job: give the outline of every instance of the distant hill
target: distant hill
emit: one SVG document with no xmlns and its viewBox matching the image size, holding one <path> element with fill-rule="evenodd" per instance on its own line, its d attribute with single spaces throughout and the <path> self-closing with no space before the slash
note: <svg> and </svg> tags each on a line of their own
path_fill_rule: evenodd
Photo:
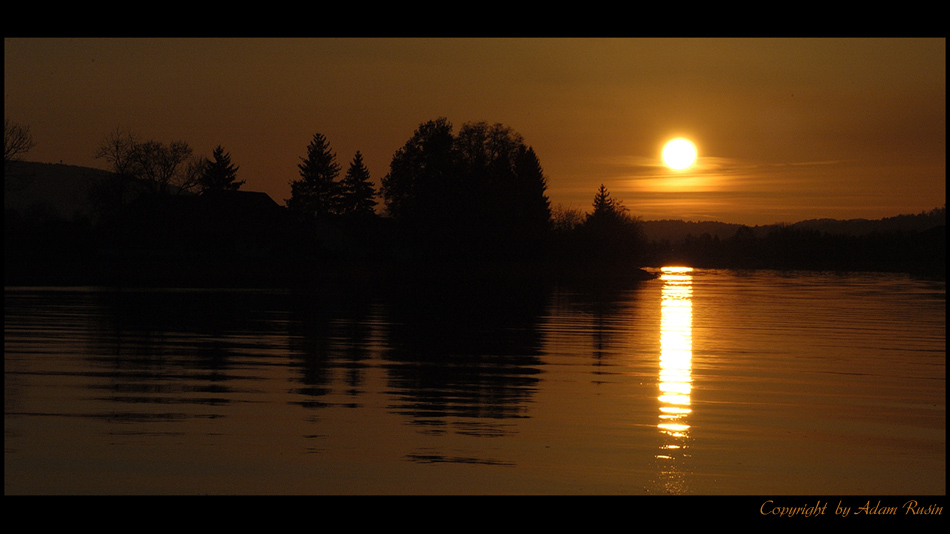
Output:
<svg viewBox="0 0 950 534">
<path fill-rule="evenodd" d="M 899 215 L 878 220 L 860 219 L 839 220 L 826 218 L 806 220 L 783 226 L 799 230 L 807 230 L 836 235 L 859 236 L 875 233 L 906 232 L 923 232 L 945 225 L 946 207 L 911 215 Z M 681 242 L 688 236 L 698 237 L 704 234 L 708 234 L 721 240 L 732 238 L 738 229 L 745 225 L 710 221 L 655 220 L 642 222 L 642 227 L 648 240 L 657 241 Z M 755 236 L 762 237 L 780 226 L 778 225 L 750 226 Z"/>
<path fill-rule="evenodd" d="M 878 220 L 858 219 L 843 220 L 827 219 L 815 219 L 798 222 L 791 226 L 796 229 L 820 231 L 824 233 L 846 235 L 865 235 L 877 232 L 886 232 L 909 231 L 924 232 L 939 226 L 945 226 L 945 208 L 941 208 L 913 215 L 899 215 Z"/>
<path fill-rule="evenodd" d="M 86 214 L 90 208 L 88 201 L 88 189 L 98 181 L 110 176 L 109 172 L 92 168 L 61 164 L 54 164 L 31 162 L 10 162 L 4 168 L 4 212 L 14 211 L 23 214 L 28 212 L 43 213 L 46 217 L 70 220 L 76 216 Z"/>
<path fill-rule="evenodd" d="M 32 215 L 48 219 L 72 220 L 88 214 L 92 208 L 90 201 L 90 188 L 100 181 L 113 176 L 112 172 L 86 167 L 62 164 L 54 164 L 22 161 L 9 163 L 4 171 L 4 210 L 8 213 L 15 212 L 22 216 Z M 258 195 L 267 196 L 264 192 Z"/>
</svg>

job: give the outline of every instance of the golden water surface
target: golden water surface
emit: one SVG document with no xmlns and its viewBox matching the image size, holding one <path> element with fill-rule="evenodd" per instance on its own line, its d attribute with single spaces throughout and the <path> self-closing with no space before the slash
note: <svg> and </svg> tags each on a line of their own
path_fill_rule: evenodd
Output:
<svg viewBox="0 0 950 534">
<path fill-rule="evenodd" d="M 304 294 L 269 290 L 122 290 L 87 288 L 5 288 L 5 493 L 10 494 L 740 494 L 908 494 L 945 495 L 945 283 L 881 274 L 742 272 L 666 268 L 653 281 L 583 285 L 506 284 L 422 286 L 375 291 L 341 287 Z"/>
</svg>

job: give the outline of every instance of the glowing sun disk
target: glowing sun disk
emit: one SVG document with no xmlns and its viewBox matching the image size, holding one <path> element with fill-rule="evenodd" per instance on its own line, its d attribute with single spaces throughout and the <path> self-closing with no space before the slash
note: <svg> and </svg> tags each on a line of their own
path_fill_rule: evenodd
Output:
<svg viewBox="0 0 950 534">
<path fill-rule="evenodd" d="M 664 147 L 662 153 L 662 157 L 667 166 L 676 170 L 681 170 L 690 167 L 695 161 L 697 154 L 696 147 L 689 140 L 681 138 L 670 140 Z"/>
</svg>

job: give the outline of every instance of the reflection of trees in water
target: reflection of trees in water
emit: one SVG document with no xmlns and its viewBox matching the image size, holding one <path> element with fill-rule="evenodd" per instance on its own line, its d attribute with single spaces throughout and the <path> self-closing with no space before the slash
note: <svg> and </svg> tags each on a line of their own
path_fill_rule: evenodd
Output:
<svg viewBox="0 0 950 534">
<path fill-rule="evenodd" d="M 459 282 L 447 279 L 442 282 L 422 281 L 392 285 L 382 292 L 350 284 L 318 286 L 304 292 L 204 291 L 109 291 L 99 295 L 103 313 L 91 357 L 115 375 L 110 394 L 116 401 L 164 403 L 168 405 L 229 403 L 237 387 L 254 387 L 246 368 L 290 360 L 295 383 L 291 399 L 308 408 L 338 405 L 341 392 L 352 406 L 366 389 L 366 371 L 381 349 L 394 410 L 439 433 L 450 421 L 455 433 L 484 436 L 505 434 L 505 419 L 522 417 L 538 382 L 542 341 L 537 322 L 547 303 L 550 288 L 540 283 Z"/>
<path fill-rule="evenodd" d="M 250 333 L 261 328 L 255 310 L 261 310 L 268 295 L 249 292 L 182 290 L 122 290 L 117 289 L 86 294 L 92 310 L 96 310 L 96 331 L 84 353 L 93 366 L 102 369 L 100 375 L 107 380 L 97 387 L 104 398 L 117 406 L 128 405 L 128 411 L 114 411 L 105 416 L 118 422 L 140 421 L 171 421 L 197 417 L 218 417 L 218 412 L 200 413 L 194 406 L 212 407 L 227 404 L 236 392 L 233 380 L 239 378 L 233 371 L 235 356 L 253 346 Z"/>
<path fill-rule="evenodd" d="M 253 333 L 261 330 L 263 324 L 259 312 L 271 304 L 269 300 L 275 298 L 274 294 L 240 291 L 164 290 L 114 290 L 98 293 L 101 304 L 106 311 L 102 324 L 102 340 L 111 345 L 118 358 L 132 355 L 123 351 L 127 348 L 137 354 L 128 364 L 135 365 L 145 363 L 149 357 L 174 356 L 189 356 L 186 358 L 173 358 L 169 363 L 200 369 L 228 368 L 230 355 L 254 343 Z"/>
<path fill-rule="evenodd" d="M 323 287 L 300 293 L 294 293 L 290 298 L 290 320 L 288 324 L 288 346 L 301 369 L 300 386 L 294 391 L 308 397 L 301 404 L 308 407 L 321 407 L 329 405 L 324 398 L 333 392 L 338 370 L 342 369 L 346 395 L 355 398 L 362 392 L 369 355 L 369 347 L 374 335 L 372 324 L 374 300 L 370 291 L 347 284 Z"/>
<path fill-rule="evenodd" d="M 321 400 L 332 392 L 336 369 L 344 369 L 342 380 L 350 397 L 361 393 L 367 349 L 372 333 L 367 319 L 371 305 L 370 296 L 351 287 L 334 286 L 299 293 L 244 290 L 118 290 L 99 293 L 104 312 L 96 342 L 101 346 L 90 352 L 116 375 L 112 388 L 123 392 L 114 400 L 134 402 L 132 395 L 170 404 L 209 402 L 209 396 L 216 393 L 215 402 L 224 403 L 235 394 L 234 381 L 254 377 L 239 370 L 248 365 L 269 365 L 271 355 L 282 363 L 288 354 L 300 371 L 296 392 L 306 397 L 305 406 L 318 407 L 327 404 Z"/>
<path fill-rule="evenodd" d="M 538 327 L 538 318 L 547 300 L 548 289 L 541 285 L 509 282 L 503 283 L 445 281 L 407 284 L 388 292 L 386 300 L 390 323 L 389 351 L 385 355 L 390 387 L 395 396 L 393 411 L 412 417 L 416 423 L 440 432 L 451 418 L 455 432 L 479 435 L 503 434 L 502 420 L 525 416 L 526 404 L 534 392 L 540 371 L 541 336 Z"/>
<path fill-rule="evenodd" d="M 166 366 L 213 368 L 225 365 L 221 357 L 226 352 L 217 344 L 208 343 L 215 349 L 208 353 L 182 343 L 175 343 L 174 338 L 179 335 L 191 335 L 194 343 L 201 344 L 201 336 L 211 341 L 216 334 L 233 325 L 234 316 L 220 312 L 221 300 L 214 298 L 202 298 L 191 292 L 184 292 L 115 289 L 96 294 L 105 312 L 102 318 L 99 340 L 114 358 L 116 365 L 125 368 L 160 368 Z M 222 308 L 235 313 L 235 303 L 228 302 Z M 213 356 L 209 361 L 204 361 L 203 356 Z"/>
<path fill-rule="evenodd" d="M 635 320 L 631 315 L 630 304 L 637 298 L 636 293 L 643 281 L 632 278 L 611 277 L 602 279 L 593 279 L 580 283 L 567 284 L 560 291 L 564 295 L 563 304 L 568 310 L 567 314 L 572 317 L 587 317 L 591 323 L 584 330 L 589 330 L 592 336 L 593 350 L 592 356 L 596 365 L 604 364 L 607 357 L 619 347 L 630 341 L 623 337 L 629 335 L 631 321 Z"/>
</svg>

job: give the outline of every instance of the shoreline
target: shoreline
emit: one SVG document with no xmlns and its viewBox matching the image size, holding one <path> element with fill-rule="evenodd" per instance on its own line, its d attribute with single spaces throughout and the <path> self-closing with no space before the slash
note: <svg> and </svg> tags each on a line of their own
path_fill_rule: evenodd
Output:
<svg viewBox="0 0 950 534">
<path fill-rule="evenodd" d="M 7 261 L 5 265 L 5 286 L 15 286 L 192 287 L 303 289 L 328 284 L 348 284 L 374 286 L 408 283 L 422 283 L 518 281 L 581 283 L 617 281 L 634 282 L 655 279 L 656 275 L 642 268 L 616 262 L 585 262 L 505 261 L 483 260 L 478 261 L 350 260 L 189 260 L 174 261 L 143 257 L 125 259 L 121 262 L 90 260 L 65 263 L 45 260 Z"/>
</svg>

